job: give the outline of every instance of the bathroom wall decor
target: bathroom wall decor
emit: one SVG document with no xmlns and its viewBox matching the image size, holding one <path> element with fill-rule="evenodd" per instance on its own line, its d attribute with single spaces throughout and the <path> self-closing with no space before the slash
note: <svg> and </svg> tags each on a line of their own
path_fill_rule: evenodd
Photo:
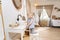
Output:
<svg viewBox="0 0 60 40">
<path fill-rule="evenodd" d="M 12 0 L 13 3 L 16 9 L 21 9 L 22 7 L 22 0 Z"/>
<path fill-rule="evenodd" d="M 57 9 L 57 11 L 60 11 L 60 8 L 56 7 L 53 9 Z"/>
<path fill-rule="evenodd" d="M 59 11 L 60 11 L 60 9 L 56 10 Z"/>
</svg>

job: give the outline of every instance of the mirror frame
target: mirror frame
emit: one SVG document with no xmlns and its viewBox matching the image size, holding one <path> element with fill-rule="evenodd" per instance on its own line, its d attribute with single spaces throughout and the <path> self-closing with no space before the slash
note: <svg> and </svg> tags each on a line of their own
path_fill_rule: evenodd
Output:
<svg viewBox="0 0 60 40">
<path fill-rule="evenodd" d="M 13 3 L 16 9 L 21 9 L 22 7 L 22 0 L 19 0 L 15 1 L 17 0 L 12 0 Z M 20 2 L 19 4 L 17 3 Z M 19 6 L 18 7 L 18 5 L 19 5 Z"/>
</svg>

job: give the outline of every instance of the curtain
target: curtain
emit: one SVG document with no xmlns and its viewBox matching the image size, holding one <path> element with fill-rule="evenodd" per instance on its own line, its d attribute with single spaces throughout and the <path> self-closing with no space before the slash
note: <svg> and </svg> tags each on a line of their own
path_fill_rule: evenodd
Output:
<svg viewBox="0 0 60 40">
<path fill-rule="evenodd" d="M 43 7 L 40 18 L 40 24 L 43 26 L 48 26 L 49 25 L 49 21 L 50 19 L 47 13 L 47 12 L 44 7 Z"/>
</svg>

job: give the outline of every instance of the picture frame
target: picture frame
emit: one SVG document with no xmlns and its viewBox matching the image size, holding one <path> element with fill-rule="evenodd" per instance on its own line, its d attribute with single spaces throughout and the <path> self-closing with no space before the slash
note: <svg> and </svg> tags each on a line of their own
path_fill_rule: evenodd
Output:
<svg viewBox="0 0 60 40">
<path fill-rule="evenodd" d="M 22 0 L 12 0 L 13 3 L 16 9 L 21 9 L 22 7 Z"/>
</svg>

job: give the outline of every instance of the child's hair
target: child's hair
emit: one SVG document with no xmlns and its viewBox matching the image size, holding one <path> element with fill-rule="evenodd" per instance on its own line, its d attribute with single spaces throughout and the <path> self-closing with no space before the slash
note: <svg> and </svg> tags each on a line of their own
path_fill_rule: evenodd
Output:
<svg viewBox="0 0 60 40">
<path fill-rule="evenodd" d="M 33 18 L 35 14 L 34 13 L 30 13 L 30 15 L 28 12 L 27 16 L 28 18 L 32 17 Z"/>
<path fill-rule="evenodd" d="M 35 15 L 35 13 L 32 14 Z"/>
<path fill-rule="evenodd" d="M 26 14 L 28 15 L 30 14 L 35 15 L 35 13 L 33 12 L 29 13 Z"/>
</svg>

